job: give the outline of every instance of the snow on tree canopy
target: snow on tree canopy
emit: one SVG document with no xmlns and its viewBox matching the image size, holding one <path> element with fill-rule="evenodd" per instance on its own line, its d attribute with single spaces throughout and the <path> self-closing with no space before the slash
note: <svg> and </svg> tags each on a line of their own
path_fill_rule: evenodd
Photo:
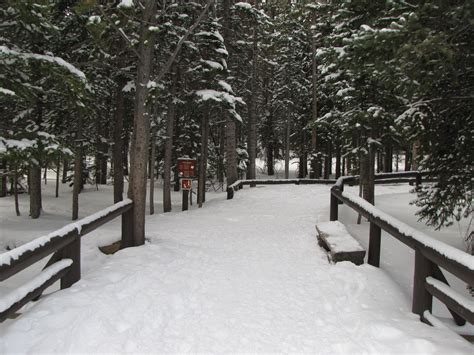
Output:
<svg viewBox="0 0 474 355">
<path fill-rule="evenodd" d="M 4 88 L 0 87 L 0 94 L 8 95 L 10 96 L 14 96 L 16 95 L 15 92 Z"/>
<path fill-rule="evenodd" d="M 226 82 L 222 80 L 219 80 L 218 83 L 223 89 L 230 93 L 234 93 L 233 92 L 231 85 Z"/>
<path fill-rule="evenodd" d="M 243 9 L 251 9 L 252 7 L 252 5 L 248 3 L 244 2 L 239 2 L 234 5 L 235 7 L 239 7 Z"/>
<path fill-rule="evenodd" d="M 121 0 L 121 1 L 117 6 L 117 8 L 130 8 L 134 6 L 133 1 L 134 0 Z"/>
<path fill-rule="evenodd" d="M 204 63 L 213 69 L 219 70 L 223 70 L 224 69 L 223 65 L 214 61 L 208 60 L 202 60 L 203 64 Z"/>
<path fill-rule="evenodd" d="M 196 33 L 195 36 L 205 36 L 214 37 L 221 42 L 224 43 L 224 40 L 220 33 L 217 31 L 210 32 L 208 31 L 203 31 Z"/>
<path fill-rule="evenodd" d="M 86 77 L 84 73 L 63 59 L 62 58 L 50 55 L 46 55 L 33 53 L 21 52 L 10 49 L 5 46 L 0 46 L 0 53 L 13 56 L 24 59 L 31 59 L 49 62 L 60 66 L 68 70 L 72 74 L 73 74 L 79 78 L 83 81 L 86 81 Z"/>
<path fill-rule="evenodd" d="M 200 90 L 196 91 L 196 95 L 200 98 L 199 101 L 205 101 L 212 100 L 217 102 L 221 102 L 223 101 L 233 105 L 237 102 L 244 104 L 241 98 L 231 95 L 226 92 L 218 91 L 210 89 L 206 89 L 204 90 Z"/>
</svg>

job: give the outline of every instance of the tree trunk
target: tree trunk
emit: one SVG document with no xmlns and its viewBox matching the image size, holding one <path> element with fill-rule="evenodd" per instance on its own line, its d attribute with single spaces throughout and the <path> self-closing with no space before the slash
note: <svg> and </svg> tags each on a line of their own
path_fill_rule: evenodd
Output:
<svg viewBox="0 0 474 355">
<path fill-rule="evenodd" d="M 150 24 L 154 22 L 154 18 L 156 13 L 156 1 L 152 0 L 147 0 L 145 6 L 138 51 L 140 56 L 137 66 L 136 93 L 134 119 L 134 126 L 132 140 L 130 182 L 128 196 L 134 201 L 133 216 L 133 230 L 134 246 L 144 245 L 145 239 L 145 221 L 146 199 L 146 186 L 148 153 L 148 146 L 150 138 L 150 118 L 146 102 L 148 92 L 147 83 L 149 82 L 151 73 L 151 65 L 153 58 L 154 50 L 155 36 L 150 34 L 149 28 Z"/>
<path fill-rule="evenodd" d="M 225 112 L 225 147 L 226 169 L 227 185 L 229 186 L 238 180 L 236 142 L 236 123 L 229 113 Z M 223 37 L 226 45 L 229 52 L 229 56 L 231 56 L 231 33 L 230 28 L 231 24 L 230 17 L 230 12 L 231 0 L 222 0 L 223 18 Z"/>
<path fill-rule="evenodd" d="M 59 196 L 59 190 L 60 174 L 61 160 L 59 157 L 57 160 L 56 183 L 55 190 L 55 197 L 58 198 Z"/>
<path fill-rule="evenodd" d="M 166 123 L 166 133 L 165 142 L 163 174 L 163 210 L 165 213 L 172 211 L 171 194 L 171 179 L 172 157 L 174 131 L 176 112 L 176 105 L 175 101 L 176 89 L 178 77 L 178 73 L 175 65 L 172 70 L 172 76 L 173 76 L 170 94 L 170 100 L 168 106 L 168 111 Z"/>
<path fill-rule="evenodd" d="M 299 157 L 299 165 L 298 174 L 298 178 L 302 179 L 306 177 L 306 173 L 307 167 L 306 169 L 307 163 L 307 156 L 306 152 L 302 152 Z"/>
<path fill-rule="evenodd" d="M 15 211 L 17 216 L 20 216 L 19 204 L 18 193 L 18 186 L 17 188 L 18 182 L 18 171 L 16 166 L 14 170 L 14 175 L 13 179 L 14 183 L 14 189 L 13 187 L 14 193 Z"/>
<path fill-rule="evenodd" d="M 114 193 L 114 204 L 123 200 L 124 181 L 124 135 L 124 121 L 125 111 L 123 89 L 126 81 L 122 78 L 118 78 L 116 84 L 116 105 L 114 115 L 114 130 L 113 134 L 114 138 L 114 142 L 112 154 L 113 154 L 113 164 L 114 168 L 113 171 Z"/>
<path fill-rule="evenodd" d="M 7 177 L 6 173 L 7 169 L 7 163 L 6 159 L 4 159 L 0 161 L 0 186 L 0 197 L 5 197 L 7 194 Z"/>
<path fill-rule="evenodd" d="M 257 105 L 257 61 L 258 57 L 257 34 L 256 24 L 253 25 L 253 43 L 252 56 L 251 60 L 252 62 L 250 84 L 250 94 L 248 116 L 248 149 L 249 161 L 247 178 L 252 180 L 256 178 L 256 164 L 257 142 L 257 111 L 256 113 Z M 254 1 L 255 5 L 258 6 L 257 1 Z"/>
<path fill-rule="evenodd" d="M 61 181 L 63 184 L 67 182 L 67 175 L 69 168 L 69 160 L 65 158 L 63 161 L 63 168 L 62 177 L 62 181 Z"/>
<path fill-rule="evenodd" d="M 219 127 L 219 140 L 218 161 L 218 167 L 217 172 L 218 180 L 221 185 L 223 185 L 225 177 L 225 165 L 224 158 L 225 136 L 225 124 L 221 124 Z"/>
<path fill-rule="evenodd" d="M 155 158 L 156 144 L 156 128 L 155 126 L 152 130 L 150 145 L 151 145 L 150 152 L 150 157 L 149 170 L 150 180 L 149 203 L 149 209 L 150 215 L 154 215 L 154 195 L 155 173 L 155 164 L 156 156 Z"/>
<path fill-rule="evenodd" d="M 410 171 L 410 150 L 408 149 L 406 149 L 405 154 L 405 162 L 404 171 Z"/>
<path fill-rule="evenodd" d="M 338 179 L 341 175 L 341 149 L 339 141 L 336 144 L 336 161 L 335 174 L 335 178 Z"/>
<path fill-rule="evenodd" d="M 82 116 L 78 117 L 78 122 L 76 138 L 76 147 L 74 165 L 73 195 L 72 220 L 77 220 L 79 215 L 79 194 L 82 188 L 82 170 L 83 148 L 82 142 L 83 132 L 83 123 Z"/>
<path fill-rule="evenodd" d="M 30 188 L 30 217 L 34 219 L 40 218 L 41 210 L 41 166 L 31 166 L 29 170 L 30 180 L 29 186 Z M 15 181 L 15 187 L 16 185 L 16 179 Z"/>
<path fill-rule="evenodd" d="M 269 142 L 266 150 L 267 156 L 267 173 L 269 176 L 273 176 L 274 174 L 274 149 L 273 142 Z"/>
<path fill-rule="evenodd" d="M 375 150 L 370 145 L 368 154 L 363 154 L 360 159 L 360 183 L 362 186 L 362 194 L 364 199 L 370 203 L 374 205 L 374 192 L 375 162 Z"/>
<path fill-rule="evenodd" d="M 317 48 L 316 38 L 315 33 L 312 33 L 311 49 L 312 71 L 311 77 L 312 81 L 312 104 L 311 119 L 314 125 L 316 123 L 318 116 L 318 99 L 317 95 L 318 91 L 317 81 L 318 77 L 316 56 Z M 319 178 L 320 176 L 317 171 L 319 162 L 317 162 L 317 132 L 316 128 L 312 128 L 311 147 L 311 163 L 310 178 Z M 314 10 L 312 17 L 312 24 L 316 25 L 317 18 Z"/>
<path fill-rule="evenodd" d="M 384 172 L 391 172 L 393 171 L 392 164 L 393 166 L 392 151 L 392 147 L 390 143 L 387 143 L 385 146 L 385 150 L 384 168 Z"/>
<path fill-rule="evenodd" d="M 289 120 L 287 117 L 286 127 L 285 146 L 285 179 L 289 179 L 289 173 L 290 153 L 290 125 Z"/>
<path fill-rule="evenodd" d="M 30 214 L 31 218 L 36 219 L 40 217 L 42 205 L 41 186 L 41 157 L 37 157 L 37 161 L 36 164 L 31 166 L 29 170 L 29 182 L 30 204 Z M 36 110 L 36 125 L 39 126 L 42 124 L 43 118 L 43 104 L 40 97 L 38 98 Z M 15 185 L 18 183 L 15 181 Z"/>
<path fill-rule="evenodd" d="M 207 168 L 208 142 L 209 122 L 209 110 L 206 108 L 202 116 L 201 125 L 201 146 L 199 168 L 198 190 L 198 194 L 197 201 L 200 209 L 205 201 L 205 189 L 207 173 L 206 174 Z"/>
<path fill-rule="evenodd" d="M 43 177 L 45 185 L 47 185 L 47 173 L 48 167 L 48 163 L 46 160 L 44 168 L 44 173 Z"/>
<path fill-rule="evenodd" d="M 420 145 L 420 140 L 418 139 L 413 143 L 412 152 L 412 164 L 411 169 L 414 171 L 418 170 L 418 164 Z"/>
</svg>

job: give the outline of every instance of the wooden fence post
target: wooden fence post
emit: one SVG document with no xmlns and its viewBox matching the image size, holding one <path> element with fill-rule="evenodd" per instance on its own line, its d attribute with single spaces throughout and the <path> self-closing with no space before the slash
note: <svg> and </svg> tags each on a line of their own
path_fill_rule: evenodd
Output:
<svg viewBox="0 0 474 355">
<path fill-rule="evenodd" d="M 341 194 L 344 190 L 344 180 L 342 180 L 342 185 L 341 183 L 340 188 Z M 339 201 L 338 199 L 338 204 L 341 205 L 343 204 L 343 201 Z"/>
<path fill-rule="evenodd" d="M 182 194 L 182 211 L 184 211 L 188 210 L 188 204 L 189 194 L 189 190 L 187 190 L 183 189 Z"/>
<path fill-rule="evenodd" d="M 231 187 L 227 187 L 227 199 L 229 200 L 233 198 L 234 194 L 234 189 Z"/>
<path fill-rule="evenodd" d="M 132 208 L 122 214 L 122 228 L 121 249 L 134 246 L 133 227 L 133 206 L 132 204 Z"/>
<path fill-rule="evenodd" d="M 412 312 L 418 314 L 421 318 L 425 310 L 432 311 L 432 295 L 425 289 L 426 278 L 433 275 L 433 267 L 431 261 L 426 258 L 417 247 L 415 250 L 415 267 L 414 274 L 413 295 Z"/>
<path fill-rule="evenodd" d="M 62 289 L 68 288 L 81 279 L 81 238 L 76 228 L 75 232 L 75 237 L 73 241 L 61 250 L 61 259 L 72 259 L 73 262 L 70 268 L 70 271 L 68 272 L 61 278 L 60 287 Z"/>
<path fill-rule="evenodd" d="M 381 236 L 381 228 L 373 222 L 370 222 L 369 237 L 368 263 L 373 266 L 379 267 L 380 263 L 380 258 Z"/>
</svg>

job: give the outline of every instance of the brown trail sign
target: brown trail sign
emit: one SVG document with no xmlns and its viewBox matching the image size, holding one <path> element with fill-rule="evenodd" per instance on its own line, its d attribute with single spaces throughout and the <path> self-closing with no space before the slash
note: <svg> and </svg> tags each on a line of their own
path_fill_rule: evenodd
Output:
<svg viewBox="0 0 474 355">
<path fill-rule="evenodd" d="M 178 158 L 178 171 L 181 182 L 181 186 L 183 195 L 182 196 L 182 211 L 188 210 L 188 205 L 189 191 L 192 190 L 192 179 L 196 177 L 196 160 L 187 158 Z"/>
</svg>

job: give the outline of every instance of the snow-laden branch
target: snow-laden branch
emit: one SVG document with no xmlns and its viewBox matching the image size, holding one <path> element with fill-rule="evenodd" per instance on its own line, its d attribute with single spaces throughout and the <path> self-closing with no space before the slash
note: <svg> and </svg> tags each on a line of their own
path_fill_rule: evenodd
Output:
<svg viewBox="0 0 474 355">
<path fill-rule="evenodd" d="M 187 39 L 194 31 L 199 25 L 206 15 L 214 0 L 208 0 L 205 7 L 200 14 L 194 23 L 179 40 L 175 49 L 168 59 L 166 63 L 155 79 L 152 80 L 159 83 L 163 78 L 169 71 L 172 65 L 175 61 L 184 43 Z"/>
</svg>

